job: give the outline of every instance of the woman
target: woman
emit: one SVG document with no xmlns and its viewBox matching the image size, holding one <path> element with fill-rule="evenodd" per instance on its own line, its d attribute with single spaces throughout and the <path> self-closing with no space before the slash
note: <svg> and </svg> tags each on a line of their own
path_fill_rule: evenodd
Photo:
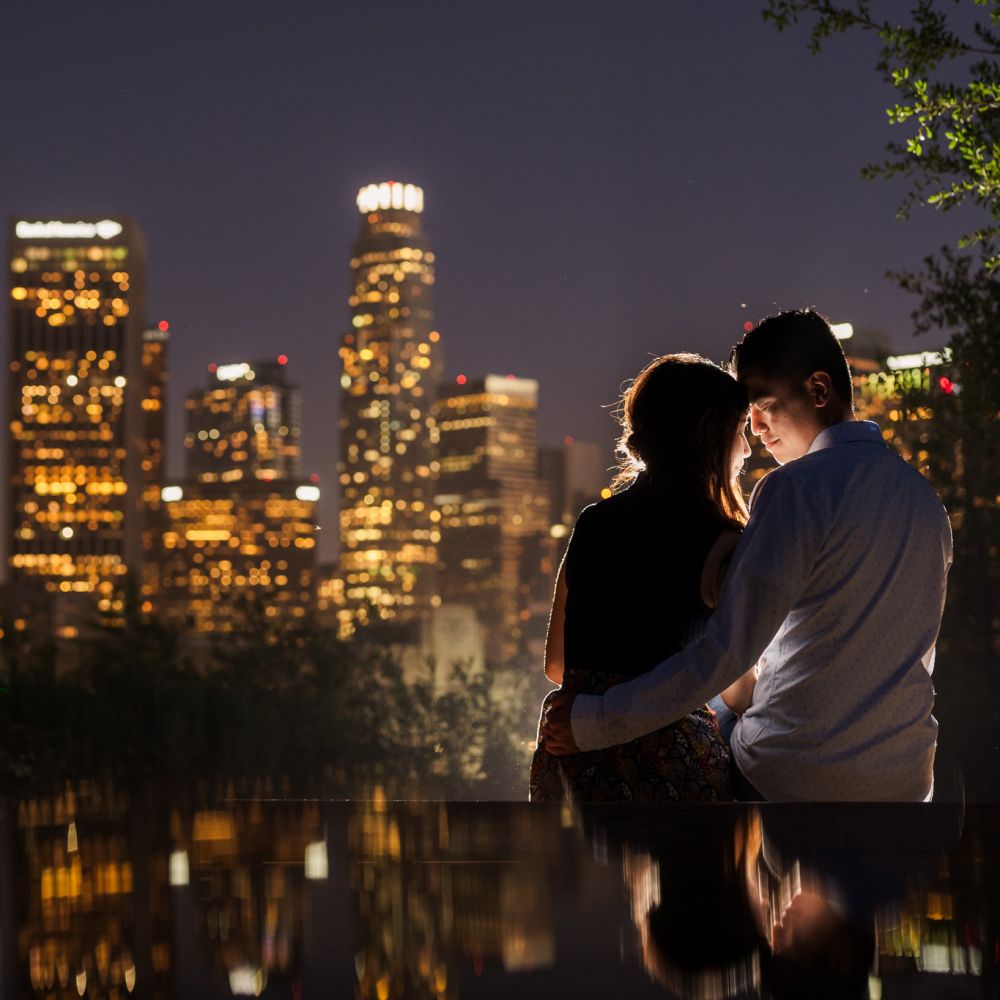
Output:
<svg viewBox="0 0 1000 1000">
<path fill-rule="evenodd" d="M 702 633 L 721 587 L 722 578 L 748 513 L 737 477 L 750 450 L 745 434 L 748 404 L 744 390 L 730 373 L 695 354 L 673 354 L 656 359 L 639 374 L 624 395 L 621 407 L 620 465 L 613 496 L 581 512 L 558 575 L 546 646 L 545 673 L 550 680 L 572 691 L 594 695 L 656 666 Z M 539 746 L 532 764 L 530 790 L 531 801 L 559 799 L 568 792 L 581 801 L 730 800 L 730 754 L 712 712 L 705 705 L 679 721 L 625 745 L 556 759 Z M 736 712 L 748 706 L 755 678 L 752 669 L 723 694 L 723 701 Z"/>
</svg>

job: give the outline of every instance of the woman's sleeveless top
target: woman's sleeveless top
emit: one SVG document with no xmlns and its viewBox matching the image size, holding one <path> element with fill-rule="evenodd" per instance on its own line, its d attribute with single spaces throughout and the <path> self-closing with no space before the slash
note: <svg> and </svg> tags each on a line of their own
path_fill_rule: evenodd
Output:
<svg viewBox="0 0 1000 1000">
<path fill-rule="evenodd" d="M 586 694 L 601 694 L 607 689 L 653 668 L 702 634 L 710 612 L 699 597 L 704 558 L 725 525 L 708 504 L 654 490 L 644 476 L 628 489 L 581 512 L 566 555 L 567 602 L 564 635 L 564 689 Z M 711 711 L 702 705 L 683 718 L 627 744 L 556 758 L 539 745 L 533 759 L 528 790 L 532 801 L 553 801 L 566 795 L 585 802 L 731 800 L 730 754 Z"/>
<path fill-rule="evenodd" d="M 585 509 L 578 519 L 567 551 L 565 568 L 568 593 L 564 634 L 565 671 L 607 672 L 630 677 L 645 673 L 701 635 L 710 612 L 700 597 L 700 583 L 705 557 L 725 524 L 707 503 L 655 490 L 642 475 L 629 489 Z"/>
</svg>

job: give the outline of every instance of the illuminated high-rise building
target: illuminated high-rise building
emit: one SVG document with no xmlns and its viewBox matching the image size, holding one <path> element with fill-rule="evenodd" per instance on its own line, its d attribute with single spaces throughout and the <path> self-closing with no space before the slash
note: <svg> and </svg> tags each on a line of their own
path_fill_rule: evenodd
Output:
<svg viewBox="0 0 1000 1000">
<path fill-rule="evenodd" d="M 529 379 L 490 375 L 473 381 L 459 375 L 460 383 L 443 394 L 434 408 L 440 437 L 437 505 L 441 515 L 439 555 L 440 592 L 443 603 L 474 606 L 486 632 L 486 656 L 494 662 L 505 662 L 526 648 L 529 638 L 542 638 L 551 600 L 554 577 L 553 541 L 550 533 L 548 488 L 538 480 L 536 430 L 538 382 Z"/>
<path fill-rule="evenodd" d="M 233 632 L 260 624 L 278 627 L 301 625 L 311 613 L 315 602 L 316 512 L 320 491 L 314 484 L 275 480 L 270 482 L 255 479 L 239 483 L 189 483 L 164 487 L 162 494 L 166 521 L 162 578 L 163 616 L 171 624 L 196 632 Z"/>
<path fill-rule="evenodd" d="M 9 229 L 8 464 L 8 556 L 13 582 L 37 580 L 52 594 L 92 596 L 105 622 L 122 620 L 128 574 L 138 587 L 143 577 L 144 498 L 154 491 L 161 466 L 147 444 L 143 405 L 154 397 L 146 376 L 156 377 L 156 363 L 145 355 L 145 247 L 141 232 L 131 219 L 60 222 L 13 221 Z"/>
<path fill-rule="evenodd" d="M 141 610 L 147 614 L 154 612 L 158 601 L 164 524 L 161 500 L 161 489 L 165 472 L 166 430 L 167 355 L 169 340 L 169 323 L 161 320 L 157 325 L 143 332 L 142 365 L 144 376 L 141 404 L 141 456 L 140 460 L 143 510 L 142 533 Z"/>
<path fill-rule="evenodd" d="M 292 479 L 299 475 L 301 409 L 299 388 L 286 381 L 287 355 L 279 355 L 275 360 L 211 365 L 209 384 L 188 394 L 185 401 L 185 454 L 190 478 L 203 482 L 233 482 L 250 479 Z"/>
<path fill-rule="evenodd" d="M 162 489 L 165 518 L 162 588 L 166 620 L 196 632 L 229 632 L 243 629 L 258 621 L 268 626 L 300 625 L 316 605 L 316 513 L 320 492 L 314 482 L 300 480 L 300 445 L 299 388 L 286 380 L 287 357 L 280 355 L 275 362 L 243 362 L 211 366 L 209 386 L 187 394 L 185 448 L 188 480 Z"/>
<path fill-rule="evenodd" d="M 931 423 L 938 397 L 951 394 L 956 389 L 950 349 L 891 355 L 881 354 L 875 358 L 859 356 L 849 356 L 854 381 L 856 411 L 859 418 L 876 421 L 881 427 L 884 439 L 906 460 L 924 474 L 929 474 Z M 950 443 L 951 455 L 947 465 L 954 467 L 957 460 L 957 440 Z"/>
<path fill-rule="evenodd" d="M 351 256 L 351 325 L 341 344 L 340 485 L 340 570 L 343 576 L 345 605 L 340 614 L 341 634 L 349 634 L 356 626 L 380 619 L 403 623 L 426 619 L 436 600 L 435 571 L 438 528 L 433 505 L 437 435 L 432 412 L 442 368 L 440 337 L 433 324 L 434 257 L 423 231 L 423 190 L 410 184 L 384 183 L 361 188 L 357 200 L 362 225 Z"/>
</svg>

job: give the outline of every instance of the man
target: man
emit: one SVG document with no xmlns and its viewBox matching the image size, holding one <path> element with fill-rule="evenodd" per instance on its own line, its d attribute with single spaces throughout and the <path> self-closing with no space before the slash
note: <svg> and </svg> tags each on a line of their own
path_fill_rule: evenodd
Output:
<svg viewBox="0 0 1000 1000">
<path fill-rule="evenodd" d="M 757 662 L 758 678 L 749 707 L 737 722 L 730 737 L 740 797 L 774 800 L 924 800 L 932 794 L 936 732 L 931 675 L 952 550 L 950 526 L 940 501 L 920 474 L 887 448 L 877 425 L 854 418 L 850 372 L 841 347 L 824 319 L 813 311 L 792 311 L 766 318 L 733 349 L 736 375 L 749 391 L 751 429 L 781 466 L 761 481 L 752 498 L 750 520 L 737 548 L 706 634 L 652 671 L 597 696 L 551 694 L 543 711 L 542 736 L 547 750 L 559 755 L 624 743 L 674 721 L 720 692 Z M 614 664 L 593 664 L 595 670 L 615 670 Z"/>
</svg>

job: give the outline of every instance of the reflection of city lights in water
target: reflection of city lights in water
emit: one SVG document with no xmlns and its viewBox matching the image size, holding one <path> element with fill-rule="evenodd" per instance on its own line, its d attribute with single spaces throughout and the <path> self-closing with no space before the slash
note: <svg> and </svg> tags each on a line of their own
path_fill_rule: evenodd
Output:
<svg viewBox="0 0 1000 1000">
<path fill-rule="evenodd" d="M 976 909 L 997 882 L 968 875 L 978 840 L 961 840 L 956 821 L 943 807 L 927 813 L 917 836 L 891 829 L 902 845 L 886 840 L 884 813 L 791 814 L 766 809 L 673 816 L 669 830 L 650 824 L 650 814 L 635 810 L 521 809 L 517 805 L 400 801 L 380 786 L 359 802 L 279 804 L 257 799 L 171 817 L 158 808 L 153 841 L 131 840 L 128 800 L 104 791 L 21 803 L 15 815 L 28 864 L 17 876 L 34 901 L 19 934 L 22 976 L 38 996 L 193 996 L 195 979 L 209 975 L 234 997 L 298 996 L 298 984 L 326 973 L 355 979 L 353 993 L 335 985 L 317 995 L 381 998 L 415 995 L 439 1000 L 477 994 L 458 989 L 478 974 L 495 988 L 501 975 L 522 1000 L 556 995 L 550 977 L 582 975 L 564 995 L 593 995 L 587 975 L 613 967 L 622 989 L 598 995 L 640 995 L 649 978 L 688 1000 L 727 1000 L 765 994 L 777 974 L 785 984 L 827 970 L 827 955 L 845 963 L 868 1000 L 905 995 L 935 981 L 957 995 L 986 995 L 996 963 L 995 937 Z M 145 873 L 153 936 L 136 934 L 132 866 Z M 583 900 L 588 926 L 559 927 L 566 911 Z M 171 948 L 169 934 L 179 921 L 188 924 L 186 956 Z M 46 924 L 62 911 L 72 919 L 69 935 Z M 864 816 L 877 817 L 863 834 Z"/>
<path fill-rule="evenodd" d="M 268 982 L 264 970 L 246 966 L 242 966 L 229 971 L 229 978 L 230 990 L 233 996 L 260 996 Z"/>
<path fill-rule="evenodd" d="M 328 878 L 329 866 L 326 841 L 318 841 L 306 845 L 304 862 L 305 868 L 305 878 L 312 880 L 324 880 Z"/>
<path fill-rule="evenodd" d="M 171 886 L 185 886 L 189 884 L 189 862 L 187 853 L 184 851 L 175 851 L 170 855 L 169 864 L 169 882 Z"/>
</svg>

